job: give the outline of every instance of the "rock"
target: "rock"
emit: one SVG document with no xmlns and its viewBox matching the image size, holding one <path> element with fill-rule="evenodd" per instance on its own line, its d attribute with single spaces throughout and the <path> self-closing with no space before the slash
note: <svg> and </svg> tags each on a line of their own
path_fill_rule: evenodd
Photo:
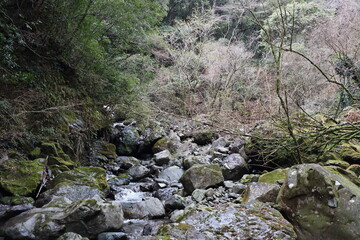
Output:
<svg viewBox="0 0 360 240">
<path fill-rule="evenodd" d="M 33 208 L 34 208 L 34 199 L 29 197 L 15 196 L 11 197 L 4 197 L 0 198 L 0 222 L 2 222 L 17 215 L 21 213 L 29 210 Z"/>
<path fill-rule="evenodd" d="M 246 174 L 244 175 L 243 175 L 240 181 L 242 183 L 258 182 L 260 175 L 258 174 Z"/>
<path fill-rule="evenodd" d="M 112 141 L 116 146 L 116 153 L 119 155 L 130 155 L 136 153 L 140 145 L 140 136 L 136 128 L 129 126 L 125 126 L 117 131 L 116 130 L 116 134 Z"/>
<path fill-rule="evenodd" d="M 173 187 L 169 187 L 169 188 L 160 189 L 155 192 L 154 196 L 159 199 L 163 201 L 164 201 L 170 198 L 175 194 L 178 189 Z"/>
<path fill-rule="evenodd" d="M 13 239 L 35 239 L 48 240 L 55 239 L 61 235 L 64 231 L 69 232 L 73 232 L 89 238 L 95 238 L 99 233 L 115 229 L 119 229 L 123 223 L 123 214 L 120 202 L 108 202 L 98 201 L 94 199 L 88 199 L 72 202 L 65 198 L 58 198 L 41 208 L 37 208 L 30 210 L 8 220 L 1 228 L 4 235 Z"/>
<path fill-rule="evenodd" d="M 284 180 L 286 177 L 288 170 L 288 168 L 284 169 L 277 169 L 267 173 L 263 174 L 259 177 L 258 182 L 270 183 L 274 184 L 279 182 L 280 180 Z"/>
<path fill-rule="evenodd" d="M 125 185 L 129 184 L 132 178 L 129 175 L 125 174 L 120 174 L 119 176 L 113 177 L 108 180 L 108 184 L 109 184 L 111 190 L 118 191 Z"/>
<path fill-rule="evenodd" d="M 117 163 L 120 167 L 122 169 L 127 170 L 132 167 L 138 165 L 140 165 L 140 160 L 134 157 L 125 156 L 121 156 L 117 158 Z"/>
<path fill-rule="evenodd" d="M 137 240 L 154 239 L 148 235 L 152 235 L 154 236 L 160 227 L 165 224 L 169 222 L 168 220 L 154 219 L 155 220 L 149 219 L 144 220 L 140 219 L 129 219 L 131 220 L 126 220 L 122 228 L 122 232 L 126 233 L 129 237 L 129 239 L 133 240 Z"/>
<path fill-rule="evenodd" d="M 221 137 L 217 139 L 212 142 L 211 147 L 211 148 L 215 149 L 219 148 L 223 148 L 227 146 L 228 145 L 228 141 L 223 137 Z"/>
<path fill-rule="evenodd" d="M 178 209 L 184 209 L 185 207 L 185 200 L 180 196 L 176 194 L 177 195 L 172 195 L 171 197 L 166 200 L 164 204 L 165 208 L 166 209 L 170 211 Z"/>
<path fill-rule="evenodd" d="M 154 218 L 158 218 L 164 216 L 165 214 L 165 210 L 163 205 L 159 199 L 155 198 L 149 198 L 147 199 L 142 201 L 136 202 L 122 202 L 123 209 L 125 218 L 132 219 Z"/>
<path fill-rule="evenodd" d="M 170 138 L 164 137 L 166 138 L 162 138 L 157 141 L 152 148 L 153 153 L 155 154 L 160 152 L 166 150 L 170 151 L 170 153 L 174 153 L 177 151 L 179 143 L 175 140 Z"/>
<path fill-rule="evenodd" d="M 229 149 L 231 153 L 238 153 L 240 154 L 243 150 L 244 152 L 245 141 L 242 139 L 236 139 L 230 144 Z"/>
<path fill-rule="evenodd" d="M 342 168 L 345 169 L 351 165 L 348 162 L 340 160 L 329 160 L 325 162 L 325 166 L 337 166 Z"/>
<path fill-rule="evenodd" d="M 45 159 L 41 159 L 41 158 L 33 160 L 28 160 L 21 158 L 17 159 L 9 159 L 1 162 L 0 167 L 0 187 L 14 195 L 22 196 L 26 196 L 34 192 L 38 187 L 40 183 L 42 177 L 42 173 L 45 167 Z"/>
<path fill-rule="evenodd" d="M 183 164 L 184 169 L 188 169 L 195 165 L 200 164 L 210 164 L 210 159 L 204 156 L 189 156 L 184 159 Z"/>
<path fill-rule="evenodd" d="M 36 207 L 40 207 L 48 203 L 52 200 L 58 198 L 65 197 L 71 201 L 75 201 L 83 199 L 95 199 L 100 200 L 104 197 L 104 193 L 98 189 L 90 187 L 91 186 L 74 185 L 58 184 L 53 188 L 51 189 L 46 191 L 40 195 L 36 202 Z"/>
<path fill-rule="evenodd" d="M 129 239 L 126 233 L 118 232 L 106 232 L 99 234 L 97 238 L 97 240 L 127 240 Z"/>
<path fill-rule="evenodd" d="M 218 135 L 216 132 L 212 131 L 197 131 L 186 135 L 185 137 L 190 137 L 194 139 L 193 142 L 199 145 L 202 146 L 212 143 L 212 142 Z"/>
<path fill-rule="evenodd" d="M 107 190 L 109 187 L 106 178 L 106 173 L 103 168 L 95 167 L 80 167 L 73 170 L 64 172 L 58 175 L 55 179 L 51 180 L 47 186 L 49 189 L 53 188 L 59 184 L 73 186 L 71 185 L 82 186 L 86 186 L 103 191 Z"/>
<path fill-rule="evenodd" d="M 360 210 L 360 179 L 352 173 L 337 167 L 325 167 L 315 164 L 304 164 L 295 166 L 289 169 L 285 182 L 281 188 L 277 201 L 283 212 L 289 221 L 293 223 L 300 240 L 305 239 L 360 239 L 360 220 L 358 213 Z"/>
<path fill-rule="evenodd" d="M 85 238 L 80 235 L 76 233 L 70 232 L 68 232 L 60 236 L 57 240 L 90 240 L 87 238 Z"/>
<path fill-rule="evenodd" d="M 156 239 L 161 239 L 165 240 L 166 239 L 187 240 L 193 239 L 200 240 L 205 240 L 207 239 L 205 235 L 198 230 L 193 226 L 187 224 L 179 223 L 174 223 L 172 224 L 168 224 L 161 227 L 158 231 L 156 237 Z"/>
<path fill-rule="evenodd" d="M 221 168 L 217 165 L 195 165 L 186 171 L 180 179 L 181 183 L 183 184 L 185 191 L 189 194 L 190 194 L 196 189 L 205 189 L 209 187 L 216 186 L 221 184 L 224 182 L 224 178 L 222 174 Z"/>
<path fill-rule="evenodd" d="M 109 164 L 113 163 L 117 156 L 116 153 L 116 146 L 113 144 L 102 141 L 96 141 L 93 145 L 93 151 L 92 155 L 90 159 L 91 166 L 104 167 Z"/>
<path fill-rule="evenodd" d="M 159 174 L 159 178 L 164 179 L 169 182 L 171 183 L 174 182 L 179 182 L 180 179 L 184 172 L 182 169 L 176 166 L 172 166 L 165 169 Z"/>
<path fill-rule="evenodd" d="M 171 158 L 171 155 L 169 150 L 164 150 L 160 152 L 159 152 L 154 155 L 154 157 L 156 164 L 160 166 L 166 164 L 168 164 Z"/>
<path fill-rule="evenodd" d="M 278 211 L 260 202 L 251 202 L 246 204 L 238 205 L 233 204 L 219 205 L 215 207 L 206 207 L 186 208 L 180 224 L 184 224 L 192 227 L 186 227 L 184 231 L 181 232 L 182 235 L 172 235 L 179 231 L 171 227 L 175 225 L 166 225 L 159 229 L 158 236 L 163 236 L 160 239 L 184 239 L 215 239 L 219 240 L 232 239 L 291 239 L 296 239 L 296 235 L 291 224 L 284 219 Z M 192 237 L 186 238 L 186 232 L 191 230 L 197 234 L 201 233 L 203 235 L 193 235 Z M 169 229 L 168 231 L 164 231 L 164 229 Z"/>
<path fill-rule="evenodd" d="M 238 183 L 234 184 L 234 185 L 232 189 L 232 192 L 237 194 L 241 194 L 245 191 L 246 187 L 246 185 L 242 183 Z"/>
<path fill-rule="evenodd" d="M 249 183 L 248 185 L 243 196 L 243 202 L 251 201 L 256 200 L 266 203 L 267 202 L 271 202 L 275 203 L 280 189 L 280 186 L 277 184 L 263 183 L 259 182 Z"/>
<path fill-rule="evenodd" d="M 192 193 L 192 197 L 195 201 L 200 203 L 202 201 L 206 198 L 205 197 L 206 190 L 202 189 L 195 189 Z"/>
<path fill-rule="evenodd" d="M 136 181 L 136 180 L 140 180 L 140 179 L 144 178 L 149 175 L 150 171 L 151 170 L 146 167 L 141 165 L 137 165 L 139 166 L 134 166 L 129 169 L 127 173 L 128 175 L 132 177 L 132 179 Z"/>
<path fill-rule="evenodd" d="M 246 162 L 243 157 L 242 158 L 240 154 L 231 154 L 223 159 L 221 168 L 225 180 L 237 180 L 241 179 L 244 174 L 248 172 L 248 166 Z"/>
<path fill-rule="evenodd" d="M 142 143 L 141 148 L 143 151 L 148 151 L 148 149 L 151 150 L 151 147 L 160 139 L 166 136 L 166 133 L 163 127 L 162 127 L 157 124 L 156 126 L 152 126 L 143 130 L 141 134 L 142 139 Z"/>
</svg>

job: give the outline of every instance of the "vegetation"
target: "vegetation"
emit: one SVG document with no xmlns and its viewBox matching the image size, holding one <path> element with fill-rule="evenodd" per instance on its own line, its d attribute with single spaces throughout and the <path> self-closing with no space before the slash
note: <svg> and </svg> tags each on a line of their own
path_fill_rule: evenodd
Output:
<svg viewBox="0 0 360 240">
<path fill-rule="evenodd" d="M 4 149 L 20 149 L 28 154 L 43 142 L 60 142 L 66 154 L 78 159 L 86 150 L 88 140 L 105 136 L 103 129 L 114 119 L 138 118 L 143 121 L 154 109 L 169 113 L 203 120 L 216 127 L 239 134 L 239 130 L 263 129 L 259 132 L 253 131 L 253 156 L 267 163 L 276 161 L 277 165 L 329 160 L 328 153 L 342 144 L 357 144 L 352 141 L 359 139 L 356 113 L 347 123 L 336 120 L 347 107 L 359 103 L 360 60 L 358 55 L 360 30 L 356 23 L 360 20 L 360 8 L 355 0 L 348 0 L 347 4 L 334 4 L 327 1 L 293 0 L 248 1 L 244 0 L 117 0 L 111 1 L 89 0 L 68 0 L 62 1 L 48 0 L 24 1 L 2 0 L 0 6 L 0 146 Z M 262 122 L 269 119 L 273 124 L 268 132 Z M 334 119 L 335 125 L 329 126 L 322 119 Z M 315 117 L 316 113 L 322 113 L 321 118 Z"/>
</svg>

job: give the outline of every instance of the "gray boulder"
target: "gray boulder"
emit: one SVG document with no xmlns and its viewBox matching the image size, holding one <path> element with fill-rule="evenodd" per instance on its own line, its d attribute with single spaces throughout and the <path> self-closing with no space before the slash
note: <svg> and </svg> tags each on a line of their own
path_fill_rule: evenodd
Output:
<svg viewBox="0 0 360 240">
<path fill-rule="evenodd" d="M 344 239 L 360 239 L 360 219 L 358 214 L 360 211 L 360 179 L 352 173 L 337 167 L 325 167 L 315 164 L 304 164 L 295 166 L 289 169 L 287 176 L 279 194 L 277 201 L 283 212 L 287 218 L 294 226 L 300 240 L 305 239 L 333 240 Z"/>
<path fill-rule="evenodd" d="M 65 198 L 58 198 L 41 208 L 37 208 L 30 210 L 8 220 L 1 228 L 1 232 L 6 236 L 12 239 L 33 239 L 50 240 L 55 239 L 60 236 L 63 232 L 73 232 L 81 235 L 85 237 L 93 238 L 97 236 L 99 233 L 120 228 L 123 223 L 123 214 L 121 204 L 118 202 L 108 202 L 98 201 L 94 199 L 88 199 L 72 202 Z"/>
<path fill-rule="evenodd" d="M 164 150 L 155 154 L 154 157 L 154 159 L 157 165 L 162 166 L 160 165 L 168 164 L 171 159 L 171 155 L 170 151 L 166 149 L 167 150 Z"/>
<path fill-rule="evenodd" d="M 213 165 L 195 165 L 187 170 L 180 179 L 180 180 L 184 187 L 185 191 L 189 194 L 190 194 L 196 189 L 205 189 L 209 187 L 216 186 L 221 184 L 225 181 L 224 180 L 220 166 L 215 164 Z"/>
<path fill-rule="evenodd" d="M 292 240 L 296 239 L 296 235 L 291 224 L 286 220 L 282 216 L 278 211 L 260 202 L 248 202 L 250 203 L 239 205 L 233 204 L 219 205 L 215 207 L 201 206 L 194 208 L 186 208 L 180 224 L 170 225 L 166 225 L 159 229 L 158 236 L 161 239 L 212 239 L 220 240 L 239 239 L 273 239 Z M 187 236 L 188 230 L 197 235 Z M 183 234 L 178 234 L 179 231 Z"/>
<path fill-rule="evenodd" d="M 57 240 L 90 240 L 87 238 L 85 238 L 80 235 L 76 233 L 70 232 L 68 232 L 60 236 Z"/>
<path fill-rule="evenodd" d="M 278 184 L 274 184 L 257 182 L 253 182 L 253 183 L 248 184 L 244 194 L 243 197 L 243 201 L 245 202 L 250 201 L 257 200 L 261 202 L 271 202 L 275 203 L 280 189 L 280 187 Z"/>
<path fill-rule="evenodd" d="M 141 165 L 137 165 L 139 166 L 134 166 L 129 169 L 127 173 L 134 180 L 139 180 L 149 175 L 151 170 L 146 167 Z"/>
<path fill-rule="evenodd" d="M 116 153 L 119 155 L 130 155 L 136 153 L 141 143 L 140 140 L 140 136 L 136 128 L 129 126 L 123 126 L 121 129 L 121 127 L 115 131 L 115 136 L 113 140 L 113 141 L 116 146 Z"/>
<path fill-rule="evenodd" d="M 167 181 L 171 183 L 174 182 L 179 182 L 180 179 L 184 172 L 182 169 L 176 166 L 172 166 L 165 169 L 161 172 L 160 173 L 158 177 Z"/>
<path fill-rule="evenodd" d="M 159 199 L 152 197 L 142 201 L 130 201 L 122 202 L 123 209 L 125 218 L 132 219 L 154 218 L 158 218 L 163 216 L 165 215 L 165 211 L 164 207 L 162 203 Z"/>
<path fill-rule="evenodd" d="M 237 180 L 241 179 L 244 174 L 248 172 L 248 165 L 244 159 L 240 154 L 231 154 L 223 159 L 221 164 L 222 164 L 221 168 L 225 180 Z"/>
<path fill-rule="evenodd" d="M 126 233 L 118 232 L 106 232 L 99 234 L 97 238 L 97 240 L 127 240 L 129 239 Z"/>
<path fill-rule="evenodd" d="M 46 191 L 40 195 L 36 202 L 36 206 L 39 207 L 44 205 L 48 203 L 52 200 L 58 198 L 65 197 L 71 201 L 75 201 L 83 199 L 95 199 L 100 200 L 104 197 L 104 193 L 98 189 L 87 186 L 76 185 L 70 186 L 72 185 L 65 185 L 59 184 L 54 187 L 54 188 L 47 191 Z"/>
</svg>

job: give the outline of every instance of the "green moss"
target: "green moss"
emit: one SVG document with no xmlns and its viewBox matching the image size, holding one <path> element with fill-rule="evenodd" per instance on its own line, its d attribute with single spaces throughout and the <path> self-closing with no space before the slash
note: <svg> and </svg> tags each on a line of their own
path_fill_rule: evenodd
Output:
<svg viewBox="0 0 360 240">
<path fill-rule="evenodd" d="M 359 152 L 354 149 L 350 147 L 345 147 L 347 148 L 342 149 L 340 153 L 341 156 L 343 160 L 348 161 L 360 161 L 360 152 Z"/>
<path fill-rule="evenodd" d="M 345 169 L 351 165 L 348 162 L 340 160 L 329 160 L 324 164 L 327 166 L 337 166 Z"/>
<path fill-rule="evenodd" d="M 73 170 L 64 172 L 59 174 L 58 176 L 49 183 L 49 187 L 52 188 L 61 183 L 63 184 L 74 185 L 81 185 L 90 186 L 94 188 L 96 188 L 102 191 L 103 191 L 109 188 L 106 178 L 106 174 L 105 169 L 97 167 L 80 167 Z"/>
<path fill-rule="evenodd" d="M 59 165 L 59 166 L 63 165 L 71 169 L 72 167 L 73 169 L 76 165 L 73 161 L 69 160 L 68 161 L 63 159 L 64 158 L 52 156 L 48 158 L 48 165 Z"/>
<path fill-rule="evenodd" d="M 358 164 L 352 164 L 354 165 L 350 165 L 346 170 L 354 172 L 356 175 L 356 176 L 360 176 L 360 165 Z"/>
<path fill-rule="evenodd" d="M 14 160 L 10 160 L 3 162 L 0 166 L 0 184 L 2 188 L 14 195 L 25 196 L 35 191 L 39 184 L 41 179 L 44 166 L 44 159 L 37 159 L 32 161 L 24 159 L 18 159 Z"/>
<path fill-rule="evenodd" d="M 114 144 L 108 143 L 103 143 L 102 145 L 102 149 L 98 152 L 101 154 L 105 156 L 111 156 L 114 160 L 116 157 L 116 146 Z"/>
<path fill-rule="evenodd" d="M 273 171 L 266 173 L 260 176 L 258 182 L 270 183 L 275 184 L 279 180 L 285 179 L 288 172 L 288 168 L 284 169 L 277 169 Z"/>
<path fill-rule="evenodd" d="M 175 143 L 173 142 L 175 141 L 169 138 L 165 137 L 160 139 L 153 145 L 152 150 L 155 154 L 156 153 L 160 152 L 164 150 L 168 150 L 172 153 L 175 153 L 177 149 Z"/>
<path fill-rule="evenodd" d="M 41 148 L 37 147 L 31 151 L 29 155 L 34 158 L 39 157 L 41 153 Z"/>
<path fill-rule="evenodd" d="M 34 199 L 30 197 L 16 196 L 8 196 L 0 198 L 0 203 L 8 205 L 19 205 L 23 204 L 34 203 Z"/>
</svg>

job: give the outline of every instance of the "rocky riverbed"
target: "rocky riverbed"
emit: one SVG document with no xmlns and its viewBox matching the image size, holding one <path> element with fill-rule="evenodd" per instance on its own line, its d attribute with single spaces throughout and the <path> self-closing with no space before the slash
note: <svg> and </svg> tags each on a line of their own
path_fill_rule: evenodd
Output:
<svg viewBox="0 0 360 240">
<path fill-rule="evenodd" d="M 155 122 L 155 126 L 139 130 L 136 123 L 114 123 L 110 141 L 99 140 L 94 143 L 87 164 L 80 166 L 74 162 L 57 142 L 44 142 L 31 153 L 32 161 L 27 161 L 10 154 L 2 156 L 0 173 L 2 193 L 0 200 L 0 239 L 79 240 L 91 239 L 106 240 L 133 239 L 316 239 L 360 239 L 360 194 L 359 165 L 335 161 L 324 164 L 301 164 L 287 168 L 264 172 L 254 169 L 249 162 L 245 149 L 248 139 L 214 132 L 205 128 L 193 129 L 185 120 L 172 125 Z"/>
</svg>

